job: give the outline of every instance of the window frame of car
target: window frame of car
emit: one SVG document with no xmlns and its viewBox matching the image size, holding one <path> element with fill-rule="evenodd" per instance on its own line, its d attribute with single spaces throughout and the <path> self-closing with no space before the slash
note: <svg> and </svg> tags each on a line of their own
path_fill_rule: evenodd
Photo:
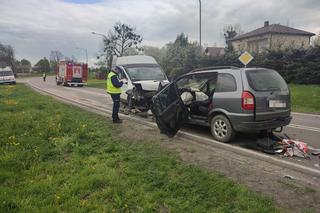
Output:
<svg viewBox="0 0 320 213">
<path fill-rule="evenodd" d="M 178 87 L 177 83 L 179 83 L 177 82 L 184 78 L 192 76 L 202 75 L 207 74 L 216 74 L 218 77 L 219 73 L 220 72 L 213 71 L 209 71 L 211 72 L 195 72 L 189 73 L 182 75 L 175 79 L 174 78 L 174 82 Z"/>
<path fill-rule="evenodd" d="M 224 72 L 218 72 L 216 84 L 215 93 L 227 93 L 236 92 L 238 88 L 237 86 L 237 82 L 235 76 L 230 73 Z M 221 91 L 217 90 L 219 82 L 219 76 L 231 76 L 231 77 L 233 81 L 234 89 L 231 91 Z"/>
</svg>

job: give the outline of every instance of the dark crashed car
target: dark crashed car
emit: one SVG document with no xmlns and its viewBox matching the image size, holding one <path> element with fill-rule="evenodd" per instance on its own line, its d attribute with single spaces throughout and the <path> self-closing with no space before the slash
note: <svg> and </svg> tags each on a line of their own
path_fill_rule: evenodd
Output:
<svg viewBox="0 0 320 213">
<path fill-rule="evenodd" d="M 274 70 L 261 68 L 212 67 L 195 70 L 178 78 L 167 85 L 152 98 L 153 103 L 152 110 L 158 126 L 161 131 L 171 137 L 175 135 L 182 126 L 187 123 L 205 126 L 209 126 L 214 139 L 223 142 L 228 142 L 232 140 L 237 132 L 259 132 L 274 129 L 288 125 L 292 118 L 290 114 L 291 110 L 290 92 L 286 83 L 282 77 Z"/>
</svg>

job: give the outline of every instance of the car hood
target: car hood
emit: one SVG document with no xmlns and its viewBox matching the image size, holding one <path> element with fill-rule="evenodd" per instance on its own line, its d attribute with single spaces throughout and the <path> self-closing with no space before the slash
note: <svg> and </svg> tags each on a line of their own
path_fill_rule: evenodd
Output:
<svg viewBox="0 0 320 213">
<path fill-rule="evenodd" d="M 157 91 L 159 86 L 159 82 L 169 83 L 169 81 L 167 80 L 161 80 L 163 81 L 155 80 L 144 80 L 142 81 L 134 81 L 133 84 L 140 84 L 143 90 L 152 91 Z"/>
</svg>

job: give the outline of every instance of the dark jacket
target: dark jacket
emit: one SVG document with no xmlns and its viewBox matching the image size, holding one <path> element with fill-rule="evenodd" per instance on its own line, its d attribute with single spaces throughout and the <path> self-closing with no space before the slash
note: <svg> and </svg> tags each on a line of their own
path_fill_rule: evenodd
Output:
<svg viewBox="0 0 320 213">
<path fill-rule="evenodd" d="M 123 83 L 124 82 L 120 82 L 118 78 L 118 74 L 115 72 L 113 72 L 117 75 L 112 76 L 111 81 L 114 86 L 115 87 L 119 88 L 122 87 Z"/>
</svg>

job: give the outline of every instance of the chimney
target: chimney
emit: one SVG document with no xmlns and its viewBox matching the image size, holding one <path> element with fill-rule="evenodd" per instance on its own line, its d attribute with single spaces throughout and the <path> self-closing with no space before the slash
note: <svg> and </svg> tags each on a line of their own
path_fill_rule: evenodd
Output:
<svg viewBox="0 0 320 213">
<path fill-rule="evenodd" d="M 264 23 L 264 27 L 270 26 L 269 25 L 269 21 L 265 21 Z"/>
</svg>

